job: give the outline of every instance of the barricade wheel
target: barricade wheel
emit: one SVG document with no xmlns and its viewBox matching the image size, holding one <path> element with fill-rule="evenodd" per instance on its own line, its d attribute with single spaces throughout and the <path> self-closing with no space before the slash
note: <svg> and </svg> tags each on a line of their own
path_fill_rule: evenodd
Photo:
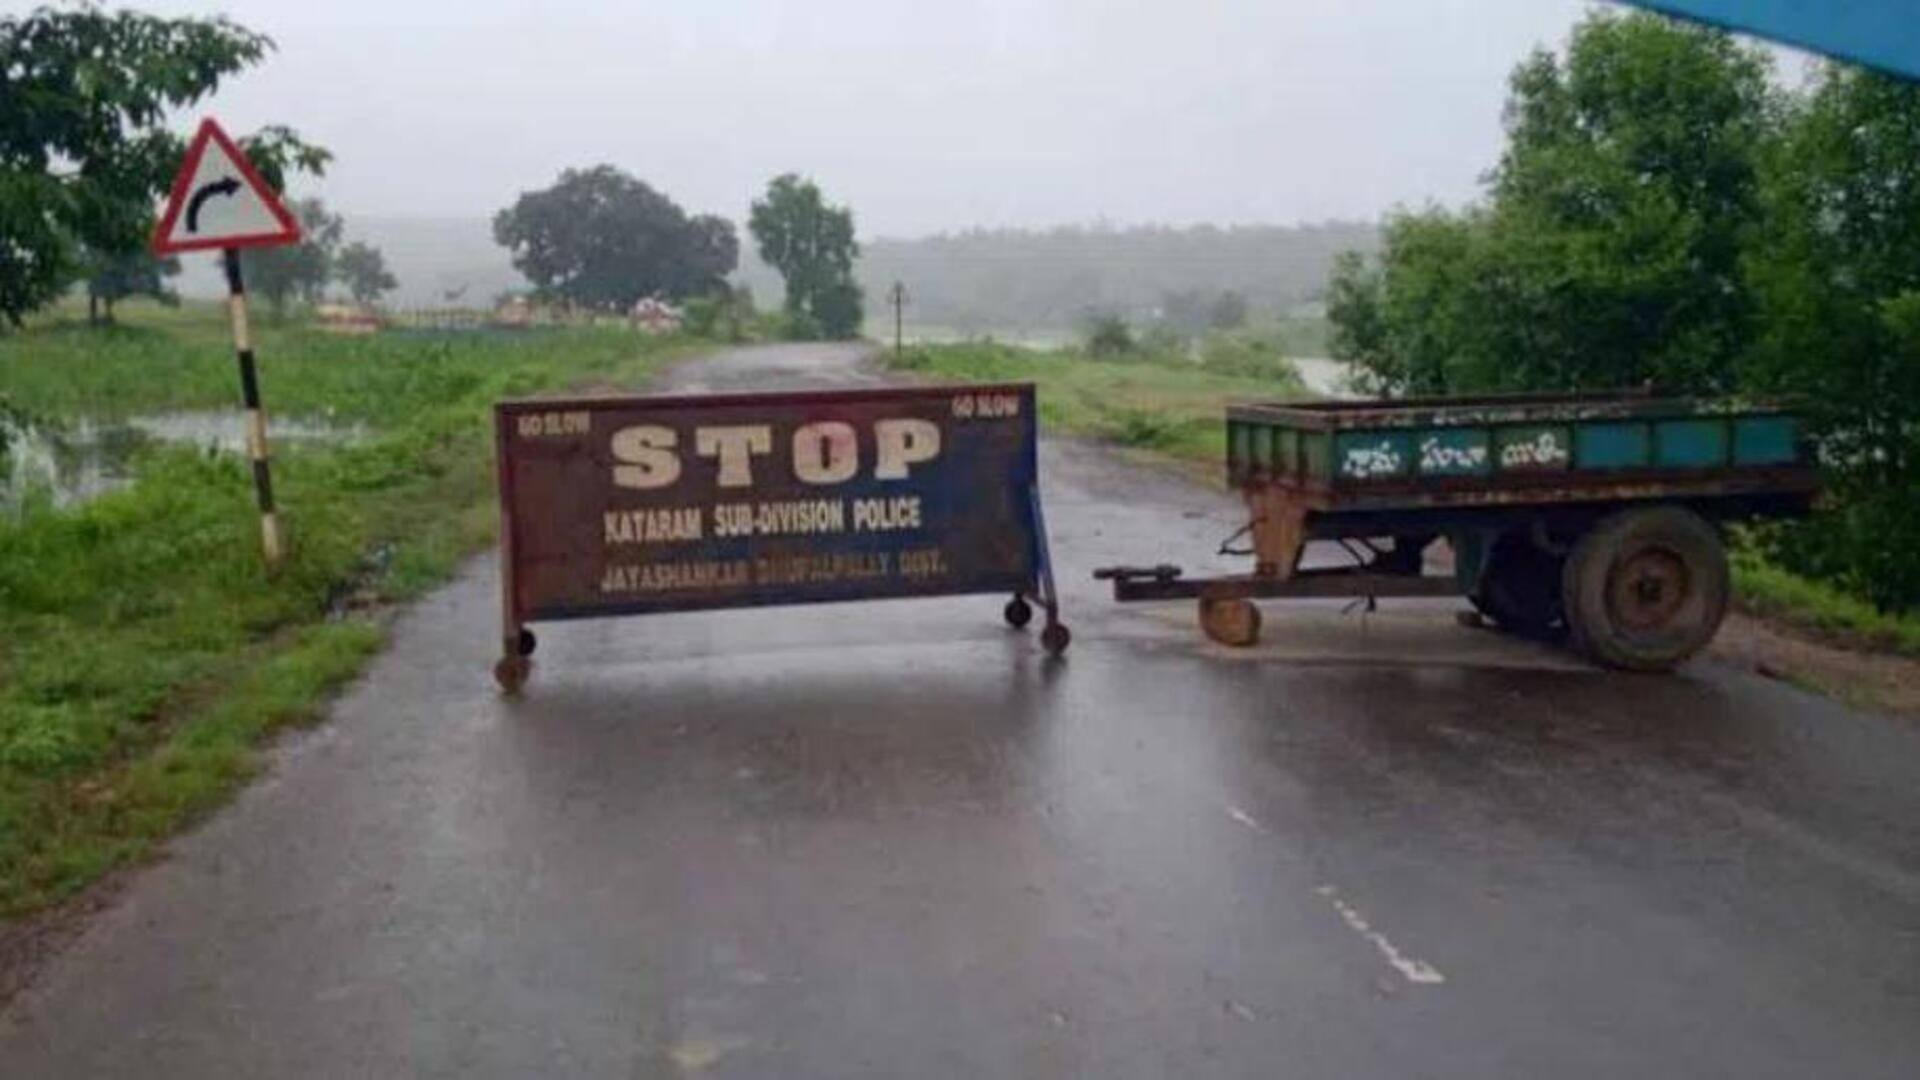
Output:
<svg viewBox="0 0 1920 1080">
<path fill-rule="evenodd" d="M 1040 640 L 1043 647 L 1051 656 L 1061 656 L 1067 649 L 1071 640 L 1071 633 L 1064 623 L 1054 622 L 1048 624 L 1041 633 Z"/>
<path fill-rule="evenodd" d="M 1030 622 L 1033 615 L 1033 608 L 1023 597 L 1015 596 L 1006 605 L 1003 612 L 1006 622 L 1015 629 L 1024 629 Z"/>
<path fill-rule="evenodd" d="M 494 676 L 502 691 L 508 694 L 516 694 L 524 685 L 530 673 L 531 661 L 524 656 L 502 657 L 494 666 Z"/>
<path fill-rule="evenodd" d="M 1207 637 L 1216 642 L 1231 647 L 1247 647 L 1257 642 L 1261 631 L 1262 617 L 1256 605 L 1246 599 L 1219 599 L 1202 597 L 1199 602 L 1199 617 L 1201 626 Z"/>
</svg>

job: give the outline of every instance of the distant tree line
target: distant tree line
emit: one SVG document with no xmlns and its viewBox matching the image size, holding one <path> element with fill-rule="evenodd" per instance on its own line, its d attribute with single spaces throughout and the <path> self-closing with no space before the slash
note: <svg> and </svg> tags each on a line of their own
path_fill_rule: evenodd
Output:
<svg viewBox="0 0 1920 1080">
<path fill-rule="evenodd" d="M 1597 13 L 1576 28 L 1562 57 L 1540 50 L 1514 70 L 1506 113 L 1507 149 L 1489 176 L 1486 200 L 1458 211 L 1435 208 L 1393 215 L 1378 256 L 1343 255 L 1328 288 L 1335 354 L 1355 363 L 1375 391 L 1420 394 L 1652 385 L 1666 392 L 1798 396 L 1812 418 L 1832 480 L 1831 504 L 1813 523 L 1769 532 L 1771 552 L 1797 569 L 1834 579 L 1890 609 L 1920 604 L 1920 294 L 1920 87 L 1852 67 L 1829 64 L 1807 91 L 1778 90 L 1770 81 L 1767 55 L 1724 34 L 1655 16 Z"/>
<path fill-rule="evenodd" d="M 592 310 L 624 312 L 645 296 L 682 302 L 698 328 L 713 328 L 726 321 L 737 335 L 740 320 L 752 310 L 751 292 L 733 288 L 728 279 L 739 262 L 739 240 L 733 223 L 716 215 L 690 215 L 667 195 L 612 165 L 565 170 L 551 187 L 525 193 L 493 218 L 494 239 L 508 249 L 513 266 L 533 284 L 537 296 Z M 749 226 L 762 259 L 782 276 L 785 296 L 783 333 L 798 338 L 857 336 L 862 318 L 862 293 L 850 274 L 857 248 L 851 210 L 827 204 L 816 184 L 792 173 L 771 180 L 765 196 L 753 204 Z"/>
<path fill-rule="evenodd" d="M 343 242 L 345 227 L 342 217 L 330 211 L 318 197 L 293 200 L 288 205 L 301 225 L 302 239 L 294 245 L 242 250 L 243 272 L 248 290 L 265 300 L 273 317 L 283 318 L 291 302 L 314 304 L 325 298 L 328 285 L 338 283 L 356 304 L 371 305 L 399 286 L 379 249 L 363 242 Z"/>
<path fill-rule="evenodd" d="M 977 229 L 917 239 L 872 239 L 863 244 L 853 277 L 869 292 L 882 292 L 898 279 L 913 298 L 909 316 L 916 323 L 970 334 L 1074 332 L 1094 314 L 1113 314 L 1138 325 L 1157 321 L 1184 297 L 1197 298 L 1202 309 L 1229 294 L 1244 303 L 1249 317 L 1285 314 L 1319 299 L 1336 255 L 1346 250 L 1374 251 L 1379 230 L 1371 223 L 1332 222 L 1297 226 L 1068 226 L 1043 230 Z M 755 268 L 748 266 L 745 277 L 757 285 Z"/>
</svg>

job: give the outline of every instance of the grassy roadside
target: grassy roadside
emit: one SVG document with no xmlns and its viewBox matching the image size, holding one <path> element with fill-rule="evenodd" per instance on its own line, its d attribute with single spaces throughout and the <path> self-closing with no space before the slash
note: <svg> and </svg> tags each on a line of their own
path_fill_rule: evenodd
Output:
<svg viewBox="0 0 1920 1080">
<path fill-rule="evenodd" d="M 1214 476 L 1224 454 L 1221 408 L 1228 400 L 1269 399 L 1304 396 L 1298 380 L 1223 375 L 1186 361 L 1146 359 L 1119 363 L 1090 360 L 1073 353 L 1035 351 L 1000 345 L 966 344 L 917 347 L 892 364 L 898 369 L 956 381 L 1032 380 L 1039 385 L 1041 422 L 1052 430 L 1138 449 L 1191 466 L 1201 466 Z M 1737 546 L 1732 554 L 1735 590 L 1741 608 L 1822 642 L 1846 648 L 1920 658 L 1920 617 L 1883 614 L 1861 600 L 1768 563 L 1750 547 Z M 1810 685 L 1826 685 L 1824 680 L 1808 677 Z"/>
<path fill-rule="evenodd" d="M 1203 363 L 1145 355 L 1125 360 L 1094 359 L 1070 352 L 1044 352 L 997 344 L 920 345 L 889 361 L 890 367 L 937 379 L 960 381 L 1032 381 L 1038 385 L 1040 423 L 1053 431 L 1141 450 L 1196 466 L 1214 468 L 1225 458 L 1221 406 L 1228 400 L 1274 400 L 1309 396 L 1298 375 L 1280 363 L 1209 366 Z"/>
<path fill-rule="evenodd" d="M 383 641 L 383 625 L 370 612 L 445 580 L 462 557 L 490 541 L 494 526 L 488 405 L 498 397 L 541 392 L 589 380 L 638 380 L 689 343 L 641 339 L 622 329 L 578 329 L 525 334 L 343 338 L 294 327 L 262 327 L 257 345 L 270 415 L 320 415 L 365 427 L 364 439 L 336 447 L 275 446 L 275 485 L 293 550 L 285 566 L 270 576 L 261 567 L 248 469 L 239 455 L 157 444 L 139 451 L 134 484 L 67 511 L 31 500 L 18 514 L 0 514 L 0 915 L 17 915 L 59 900 L 224 800 L 250 772 L 261 736 L 311 717 L 326 693 L 353 675 Z M 165 410 L 230 407 L 237 396 L 230 349 L 217 309 L 161 312 L 130 308 L 124 327 L 103 331 L 55 323 L 0 338 L 0 398 L 44 423 L 69 424 Z"/>
<path fill-rule="evenodd" d="M 1857 649 L 1882 651 L 1920 659 L 1920 616 L 1882 613 L 1866 602 L 1823 583 L 1796 575 L 1770 563 L 1750 548 L 1737 547 L 1732 554 L 1733 577 L 1738 603 L 1745 609 L 1833 643 Z"/>
</svg>

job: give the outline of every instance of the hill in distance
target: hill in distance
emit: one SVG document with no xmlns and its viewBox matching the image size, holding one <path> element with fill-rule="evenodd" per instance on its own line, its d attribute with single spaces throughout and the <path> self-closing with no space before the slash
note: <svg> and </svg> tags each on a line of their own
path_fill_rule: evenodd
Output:
<svg viewBox="0 0 1920 1080">
<path fill-rule="evenodd" d="M 1074 332 L 1092 312 L 1114 312 L 1136 320 L 1150 319 L 1170 293 L 1238 291 L 1257 315 L 1283 316 L 1316 306 L 1335 255 L 1350 248 L 1371 252 L 1378 247 L 1378 226 L 1360 221 L 1290 226 L 1065 226 L 1047 229 L 975 229 L 920 238 L 865 240 L 855 273 L 867 291 L 869 316 L 877 325 L 884 312 L 886 291 L 897 279 L 908 288 L 908 322 L 958 335 L 1057 336 Z M 528 287 L 492 236 L 488 218 L 347 217 L 345 237 L 380 247 L 400 286 L 386 301 L 392 308 L 489 307 L 501 293 Z M 778 275 L 752 255 L 750 239 L 743 237 L 742 264 L 735 279 L 749 286 L 761 308 L 777 307 L 783 295 Z M 224 289 L 213 257 L 186 257 L 179 286 L 186 295 L 214 297 Z"/>
</svg>

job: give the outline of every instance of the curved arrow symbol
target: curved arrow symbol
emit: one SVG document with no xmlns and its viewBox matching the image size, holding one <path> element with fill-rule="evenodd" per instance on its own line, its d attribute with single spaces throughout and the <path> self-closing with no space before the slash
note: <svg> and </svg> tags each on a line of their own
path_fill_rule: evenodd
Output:
<svg viewBox="0 0 1920 1080">
<path fill-rule="evenodd" d="M 233 197 L 239 190 L 241 185 L 237 179 L 226 177 L 220 180 L 209 183 L 195 190 L 188 202 L 186 213 L 186 224 L 187 232 L 194 233 L 198 231 L 198 220 L 203 204 L 214 195 Z"/>
</svg>

